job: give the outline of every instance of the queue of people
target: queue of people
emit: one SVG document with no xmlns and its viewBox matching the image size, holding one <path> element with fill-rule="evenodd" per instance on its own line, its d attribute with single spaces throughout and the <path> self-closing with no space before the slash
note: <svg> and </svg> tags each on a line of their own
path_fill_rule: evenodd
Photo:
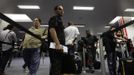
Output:
<svg viewBox="0 0 134 75">
<path fill-rule="evenodd" d="M 110 75 L 122 75 L 123 69 L 121 61 L 123 58 L 133 58 L 132 54 L 133 52 L 134 46 L 133 48 L 132 41 L 123 35 L 123 31 L 121 30 L 116 30 L 115 32 L 111 32 L 116 28 L 115 26 L 111 26 L 111 29 L 110 27 L 109 32 L 106 32 L 102 34 L 103 42 L 104 47 L 105 47 L 106 54 L 108 66 Z"/>
<path fill-rule="evenodd" d="M 80 66 L 83 66 L 83 52 L 83 48 L 86 49 L 86 58 L 85 63 L 86 61 L 86 67 L 88 67 L 91 71 L 91 73 L 94 73 L 94 69 L 96 65 L 94 65 L 96 62 L 96 51 L 98 42 L 98 38 L 95 35 L 91 34 L 90 30 L 86 30 L 86 36 L 81 38 L 78 42 L 78 45 L 77 43 L 78 35 L 79 37 L 80 33 L 78 29 L 73 23 L 74 22 L 68 22 L 68 27 L 64 27 L 62 17 L 64 13 L 64 8 L 62 5 L 58 5 L 54 7 L 54 11 L 55 15 L 50 18 L 48 23 L 49 25 L 48 29 L 44 31 L 45 30 L 40 27 L 41 23 L 41 19 L 39 18 L 35 18 L 33 21 L 33 25 L 29 28 L 29 32 L 30 31 L 39 37 L 43 39 L 44 39 L 44 35 L 45 35 L 45 39 L 47 39 L 48 43 L 48 50 L 50 61 L 50 71 L 49 75 L 77 75 L 75 74 L 80 73 L 82 72 L 77 72 L 77 68 Z M 40 63 L 41 54 L 42 50 L 40 49 L 45 48 L 41 46 L 42 42 L 42 41 L 26 33 L 23 41 L 21 45 L 23 48 L 23 58 L 25 63 L 23 67 L 24 69 L 27 67 L 29 72 L 28 75 L 37 75 L 37 73 Z M 107 32 L 102 35 L 103 39 L 103 43 L 105 47 L 106 55 L 107 53 L 107 61 L 110 75 L 116 75 L 116 64 L 117 56 L 119 59 L 122 58 L 122 48 L 121 50 L 122 43 L 127 42 L 127 39 L 122 36 L 121 31 L 117 31 L 116 33 L 107 33 Z M 6 43 L 1 43 L 0 60 L 0 75 L 6 75 L 5 72 L 5 68 L 10 57 L 14 46 L 17 42 L 17 38 L 15 32 L 11 29 L 13 29 L 13 25 L 8 25 L 0 34 L 0 41 L 4 42 L 8 42 Z M 79 62 L 76 62 L 75 57 L 76 51 L 80 54 Z M 120 74 L 121 70 L 121 62 L 119 62 L 118 70 L 118 74 Z M 64 53 L 64 47 L 66 47 L 68 51 L 66 52 L 68 53 Z M 54 48 L 50 48 L 50 47 L 53 42 L 54 44 Z M 111 26 L 110 31 L 111 31 L 115 28 Z M 127 51 L 123 51 L 125 55 L 127 55 L 126 52 Z M 80 67 L 81 69 L 79 70 L 82 70 L 82 67 Z M 78 67 L 76 67 L 76 63 L 77 65 Z M 82 58 L 81 61 L 80 58 L 81 58 Z"/>
</svg>

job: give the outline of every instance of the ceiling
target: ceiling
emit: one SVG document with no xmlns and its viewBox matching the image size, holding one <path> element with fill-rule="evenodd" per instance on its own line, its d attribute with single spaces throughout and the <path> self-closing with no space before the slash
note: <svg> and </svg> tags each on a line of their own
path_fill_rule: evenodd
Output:
<svg viewBox="0 0 134 75">
<path fill-rule="evenodd" d="M 5 13 L 17 13 L 26 14 L 32 19 L 36 17 L 40 17 L 42 20 L 42 24 L 47 24 L 50 17 L 54 14 L 53 11 L 53 7 L 58 4 L 62 4 L 64 7 L 64 9 L 65 13 L 63 17 L 64 22 L 64 26 L 65 24 L 66 26 L 68 21 L 72 21 L 76 24 L 84 24 L 87 26 L 84 28 L 79 28 L 81 34 L 84 34 L 86 29 L 89 29 L 95 34 L 99 32 L 103 32 L 105 31 L 104 26 L 108 24 L 109 24 L 109 22 L 117 16 L 134 16 L 134 13 L 128 13 L 124 12 L 125 9 L 129 7 L 130 8 L 134 8 L 134 0 L 0 0 L 0 12 Z M 74 5 L 81 6 L 93 6 L 96 8 L 92 11 L 74 11 L 73 8 Z M 16 6 L 18 5 L 39 5 L 40 7 L 40 9 L 38 10 L 26 10 L 20 9 Z M 28 28 L 33 24 L 29 23 L 18 23 L 20 24 L 27 28 Z"/>
</svg>

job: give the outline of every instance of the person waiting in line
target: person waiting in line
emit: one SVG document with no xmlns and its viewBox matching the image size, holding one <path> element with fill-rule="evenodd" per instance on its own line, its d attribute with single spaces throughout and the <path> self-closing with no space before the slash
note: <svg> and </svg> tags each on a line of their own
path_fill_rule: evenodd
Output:
<svg viewBox="0 0 134 75">
<path fill-rule="evenodd" d="M 0 34 L 0 41 L 2 41 L 8 43 L 10 43 L 8 44 L 4 44 L 3 42 L 2 47 L 0 54 L 0 75 L 6 75 L 4 72 L 6 66 L 8 61 L 9 61 L 10 57 L 11 57 L 13 48 L 14 48 L 14 44 L 17 43 L 17 39 L 16 34 L 13 30 L 14 26 L 13 28 L 13 25 L 9 24 L 11 25 L 9 25 L 3 29 L 3 30 Z M 10 44 L 11 44 L 12 45 L 8 45 Z"/>
<path fill-rule="evenodd" d="M 127 43 L 127 39 L 124 38 L 121 30 L 117 30 L 119 31 L 115 32 L 115 36 L 117 44 L 116 42 L 116 55 L 119 59 L 122 58 L 122 55 L 125 54 L 125 50 L 122 50 L 121 46 L 122 47 L 121 45 L 125 43 L 126 41 Z M 119 75 L 121 74 L 121 62 L 119 60 L 118 72 L 117 70 L 118 74 Z"/>
<path fill-rule="evenodd" d="M 107 56 L 107 61 L 110 75 L 116 75 L 116 54 L 115 50 L 116 46 L 116 40 L 114 35 L 116 34 L 113 32 L 105 32 L 102 34 L 103 42 L 104 47 L 105 45 L 105 49 Z M 114 30 L 116 28 L 113 26 L 111 26 L 109 30 L 110 31 Z"/>
<path fill-rule="evenodd" d="M 23 43 L 23 50 L 24 48 L 23 53 L 23 57 L 25 62 L 28 67 L 29 71 L 29 75 L 36 75 L 37 71 L 39 67 L 40 61 L 40 49 L 41 41 L 38 39 L 26 33 L 25 36 Z M 43 29 L 41 27 L 40 29 L 41 19 L 37 18 L 35 18 L 33 22 L 33 26 L 28 30 L 30 31 L 39 37 L 42 37 L 43 33 Z"/>
<path fill-rule="evenodd" d="M 133 59 L 134 57 L 134 48 L 133 43 L 131 39 L 128 39 L 127 42 L 127 46 L 129 54 Z"/>
<path fill-rule="evenodd" d="M 93 71 L 94 69 L 94 64 L 96 60 L 96 55 L 97 43 L 98 39 L 94 34 L 93 36 L 89 30 L 86 30 L 86 37 L 84 43 L 85 43 L 85 47 L 87 51 L 87 65 L 91 70 L 91 72 L 95 72 Z"/>
<path fill-rule="evenodd" d="M 69 68 L 65 68 L 68 70 L 68 74 L 75 74 L 76 72 L 76 68 L 74 58 L 75 46 L 75 42 L 77 38 L 78 35 L 80 34 L 78 29 L 72 22 L 68 22 L 68 28 L 67 26 L 64 30 L 65 34 L 65 44 L 67 45 L 68 49 L 68 55 L 66 57 L 64 62 L 68 65 L 65 66 Z"/>
<path fill-rule="evenodd" d="M 65 40 L 64 27 L 62 19 L 63 13 L 64 15 L 64 10 L 62 5 L 58 5 L 54 7 L 55 15 L 56 16 L 51 17 L 49 21 L 48 34 L 48 40 L 49 44 L 52 42 L 56 43 L 55 44 L 55 49 L 51 49 L 50 47 L 49 52 L 49 54 L 51 66 L 50 67 L 50 71 L 49 75 L 64 75 L 67 71 L 66 72 L 66 67 L 64 63 L 65 54 L 63 52 L 63 48 L 59 45 L 63 44 L 61 45 L 65 45 Z"/>
</svg>

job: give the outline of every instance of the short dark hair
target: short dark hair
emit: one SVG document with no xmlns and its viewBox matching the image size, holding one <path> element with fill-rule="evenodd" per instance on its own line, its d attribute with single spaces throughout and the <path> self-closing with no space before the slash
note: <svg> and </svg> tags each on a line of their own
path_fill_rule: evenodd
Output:
<svg viewBox="0 0 134 75">
<path fill-rule="evenodd" d="M 57 4 L 54 8 L 55 12 L 57 10 L 59 6 L 63 6 L 60 4 L 58 6 Z"/>
<path fill-rule="evenodd" d="M 69 21 L 68 24 L 68 26 L 73 25 L 73 22 Z"/>
<path fill-rule="evenodd" d="M 41 24 L 41 22 L 42 22 L 40 18 L 38 16 L 37 18 Z"/>
</svg>

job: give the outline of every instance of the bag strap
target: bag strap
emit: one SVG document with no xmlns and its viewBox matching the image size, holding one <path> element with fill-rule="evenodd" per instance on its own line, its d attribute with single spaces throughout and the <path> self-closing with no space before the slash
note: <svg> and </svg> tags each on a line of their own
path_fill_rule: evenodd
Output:
<svg viewBox="0 0 134 75">
<path fill-rule="evenodd" d="M 45 29 L 43 33 L 43 36 L 48 35 L 46 34 L 47 30 L 47 29 Z"/>
</svg>

